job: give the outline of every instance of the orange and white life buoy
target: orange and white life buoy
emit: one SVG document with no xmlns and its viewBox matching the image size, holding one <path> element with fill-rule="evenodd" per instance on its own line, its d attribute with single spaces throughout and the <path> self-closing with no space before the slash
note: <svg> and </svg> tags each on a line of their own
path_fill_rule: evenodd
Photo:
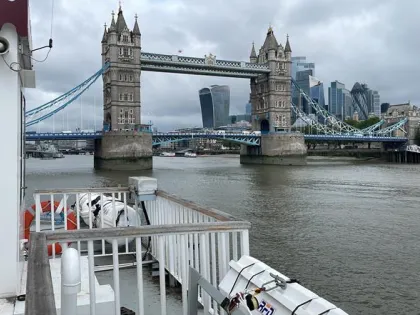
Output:
<svg viewBox="0 0 420 315">
<path fill-rule="evenodd" d="M 34 204 L 24 212 L 24 238 L 28 240 L 30 235 L 30 227 L 32 222 L 35 217 L 36 205 Z M 77 229 L 77 221 L 75 213 L 71 209 L 67 209 L 67 230 L 73 230 Z M 51 212 L 51 201 L 41 201 L 41 212 L 43 213 L 47 212 Z M 60 254 L 62 250 L 62 246 L 58 243 L 54 243 L 55 250 L 55 254 Z M 52 256 L 53 250 L 53 245 L 49 243 L 48 248 L 48 255 Z M 55 201 L 53 205 L 54 213 L 56 212 L 59 207 L 60 203 Z"/>
</svg>

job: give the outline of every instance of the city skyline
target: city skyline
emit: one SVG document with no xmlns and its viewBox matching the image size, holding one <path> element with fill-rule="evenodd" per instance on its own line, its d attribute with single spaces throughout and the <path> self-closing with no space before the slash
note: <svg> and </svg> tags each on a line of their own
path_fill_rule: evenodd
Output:
<svg viewBox="0 0 420 315">
<path fill-rule="evenodd" d="M 211 19 L 206 15 L 199 14 L 189 18 L 185 18 L 201 8 L 200 4 L 188 1 L 173 1 L 171 6 L 158 2 L 143 1 L 140 5 L 133 1 L 124 1 L 123 6 L 128 25 L 133 25 L 135 12 L 139 15 L 139 23 L 142 34 L 142 50 L 151 52 L 177 54 L 180 49 L 184 55 L 201 57 L 211 52 L 221 59 L 248 60 L 251 43 L 255 41 L 257 47 L 261 45 L 270 20 L 278 38 L 283 40 L 288 32 L 294 56 L 305 56 L 317 65 L 316 77 L 321 79 L 325 85 L 337 79 L 350 86 L 355 82 L 365 82 L 380 93 L 383 102 L 402 103 L 409 100 L 416 105 L 420 102 L 415 89 L 415 76 L 417 64 L 410 61 L 410 55 L 414 50 L 404 48 L 411 43 L 404 42 L 399 32 L 417 28 L 417 20 L 394 29 L 383 21 L 398 18 L 403 12 L 391 2 L 384 2 L 379 5 L 371 1 L 359 2 L 344 2 L 341 11 L 337 12 L 328 0 L 316 6 L 308 5 L 301 1 L 267 2 L 256 11 L 253 2 L 241 2 L 241 16 L 246 16 L 245 20 L 233 19 L 228 13 L 239 7 L 235 1 L 228 3 L 217 2 L 207 10 L 214 11 Z M 57 1 L 53 26 L 54 47 L 45 62 L 35 64 L 38 78 L 38 89 L 29 93 L 27 100 L 28 108 L 32 108 L 64 93 L 84 80 L 100 67 L 100 43 L 104 22 L 109 23 L 111 9 L 117 10 L 119 4 L 114 1 L 93 1 L 89 4 L 76 0 L 71 4 Z M 232 112 L 242 112 L 243 105 L 249 100 L 249 84 L 248 80 L 150 73 L 142 73 L 142 123 L 150 120 L 162 130 L 185 125 L 192 120 L 200 120 L 200 111 L 196 101 L 196 92 L 200 87 L 213 84 L 225 84 L 231 86 Z M 45 45 L 50 36 L 50 19 L 45 13 L 49 4 L 32 2 L 32 28 L 34 48 Z M 100 99 L 101 81 L 82 97 L 86 111 L 85 118 L 92 124 L 92 115 L 87 117 L 93 102 L 93 95 Z M 80 125 L 80 106 L 73 104 L 66 115 L 73 125 Z M 34 59 L 41 60 L 45 58 L 47 49 L 34 53 Z M 362 52 L 355 49 L 342 50 L 341 47 L 359 47 L 362 42 L 365 48 Z M 222 4 L 227 15 L 220 16 L 216 13 Z M 158 17 L 167 21 L 164 26 L 153 22 Z M 403 56 L 390 64 L 387 60 L 396 55 Z M 102 121 L 101 110 L 96 117 L 96 124 Z M 313 13 L 314 9 L 317 13 L 302 19 L 304 13 Z M 73 43 L 69 45 L 67 38 L 73 38 Z M 393 76 L 382 75 L 384 70 Z M 239 21 L 243 24 L 242 29 L 237 26 Z M 62 118 L 56 116 L 56 125 Z M 311 37 L 316 32 L 316 42 Z M 95 15 L 90 14 L 94 5 Z"/>
</svg>

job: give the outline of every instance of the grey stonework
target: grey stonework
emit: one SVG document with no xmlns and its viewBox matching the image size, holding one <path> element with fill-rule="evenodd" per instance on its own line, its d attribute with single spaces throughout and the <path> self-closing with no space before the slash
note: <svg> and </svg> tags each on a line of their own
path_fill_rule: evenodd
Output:
<svg viewBox="0 0 420 315">
<path fill-rule="evenodd" d="M 141 36 L 137 21 L 137 16 L 132 32 L 127 26 L 121 8 L 120 8 L 115 22 L 113 13 L 111 24 L 107 30 L 105 26 L 102 42 L 102 65 L 110 61 L 110 67 L 103 75 L 104 122 L 110 125 L 110 130 L 134 129 L 135 125 L 141 124 L 141 97 L 140 88 L 141 66 Z M 125 117 L 123 122 L 120 116 Z"/>
<path fill-rule="evenodd" d="M 152 169 L 153 164 L 152 155 L 152 134 L 135 131 L 137 125 L 141 125 L 141 98 L 140 87 L 141 65 L 141 36 L 136 16 L 135 23 L 132 32 L 128 28 L 120 6 L 116 22 L 113 13 L 110 28 L 105 28 L 102 40 L 102 63 L 110 62 L 110 66 L 103 76 L 104 122 L 110 126 L 110 131 L 104 133 L 101 139 L 95 140 L 94 169 L 117 170 L 128 170 L 132 171 Z"/>
<path fill-rule="evenodd" d="M 263 74 L 256 78 L 251 80 L 250 88 L 251 86 L 250 100 L 252 107 L 252 124 L 253 130 L 261 130 L 267 125 L 270 132 L 281 131 L 290 131 L 291 125 L 291 52 L 289 40 L 287 39 L 285 48 L 277 42 L 271 27 L 267 31 L 267 36 L 263 45 L 260 49 L 257 56 L 254 45 L 252 46 L 250 58 L 251 63 L 263 64 L 267 63 L 271 72 L 267 75 Z"/>
<path fill-rule="evenodd" d="M 286 165 L 305 165 L 306 163 L 307 148 L 305 144 L 303 135 L 299 133 L 274 133 L 261 136 L 261 147 L 254 147 L 241 145 L 240 160 L 240 164 L 263 164 Z"/>
<path fill-rule="evenodd" d="M 113 131 L 104 133 L 102 138 L 95 141 L 94 165 L 95 169 L 120 170 L 141 170 L 152 169 L 152 137 L 150 133 L 142 133 L 134 131 Z"/>
</svg>

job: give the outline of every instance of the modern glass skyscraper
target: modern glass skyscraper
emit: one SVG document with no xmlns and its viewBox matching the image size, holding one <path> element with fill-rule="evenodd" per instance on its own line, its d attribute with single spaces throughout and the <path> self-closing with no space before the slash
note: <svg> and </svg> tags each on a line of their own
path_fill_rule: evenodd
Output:
<svg viewBox="0 0 420 315">
<path fill-rule="evenodd" d="M 378 91 L 372 91 L 373 105 L 373 113 L 375 116 L 380 117 L 381 113 L 381 109 L 380 96 Z"/>
<path fill-rule="evenodd" d="M 217 85 L 213 85 L 208 88 L 204 88 L 199 91 L 199 95 L 202 115 L 203 124 L 203 128 L 215 128 L 229 124 L 230 93 L 230 87 L 225 85 L 221 86 Z"/>
<path fill-rule="evenodd" d="M 359 116 L 361 120 L 367 119 L 370 115 L 374 115 L 380 117 L 381 112 L 380 103 L 380 96 L 378 92 L 369 88 L 367 84 L 361 84 L 356 82 L 353 87 L 351 93 L 353 100 L 353 104 L 354 108 L 358 111 Z"/>
<path fill-rule="evenodd" d="M 291 57 L 292 63 L 292 77 L 303 91 L 309 96 L 311 96 L 310 77 L 313 77 L 315 74 L 315 64 L 306 61 L 306 57 L 302 56 Z M 298 107 L 306 113 L 310 115 L 313 111 L 309 108 L 308 103 L 303 97 L 301 97 L 299 92 L 293 87 L 292 90 L 292 101 L 294 105 Z"/>
<path fill-rule="evenodd" d="M 296 73 L 296 77 L 295 80 L 298 85 L 303 92 L 307 95 L 310 96 L 310 82 L 309 78 L 313 76 L 313 72 L 312 68 L 307 70 L 299 71 Z M 308 114 L 312 112 L 309 112 L 308 103 L 305 98 L 301 96 L 298 90 L 293 90 L 292 99 L 293 104 L 299 108 L 303 111 Z"/>
<path fill-rule="evenodd" d="M 325 102 L 324 87 L 323 82 L 316 78 L 312 76 L 309 76 L 308 81 L 309 79 L 310 96 L 314 101 L 318 103 L 318 104 L 321 108 L 325 108 Z M 306 112 L 309 114 L 314 112 L 313 110 Z"/>
<path fill-rule="evenodd" d="M 344 84 L 338 81 L 333 81 L 335 82 L 331 82 L 331 88 L 330 86 L 328 90 L 329 108 L 329 112 L 337 117 L 341 119 L 345 119 L 345 110 L 344 99 L 343 90 L 346 90 Z"/>
<path fill-rule="evenodd" d="M 251 108 L 252 104 L 250 102 L 246 104 L 245 107 L 245 114 L 250 115 L 251 115 Z"/>
<path fill-rule="evenodd" d="M 312 70 L 312 75 L 315 75 L 315 63 L 307 62 L 305 56 L 297 56 L 291 58 L 292 64 L 292 78 L 296 80 L 297 72 L 302 71 L 308 70 Z"/>
<path fill-rule="evenodd" d="M 322 81 L 313 76 L 313 69 L 306 70 L 297 72 L 296 78 L 296 82 L 303 91 L 313 100 L 318 103 L 321 108 L 325 108 L 325 102 L 324 87 Z M 301 97 L 297 90 L 295 92 L 292 99 L 294 104 L 307 114 L 311 114 L 315 113 L 312 107 L 308 103 L 304 97 Z"/>
<path fill-rule="evenodd" d="M 344 114 L 343 119 L 351 119 L 353 116 L 354 112 L 353 101 L 350 91 L 348 89 L 344 89 L 342 90 L 343 98 L 343 102 L 344 108 L 343 112 Z"/>
</svg>

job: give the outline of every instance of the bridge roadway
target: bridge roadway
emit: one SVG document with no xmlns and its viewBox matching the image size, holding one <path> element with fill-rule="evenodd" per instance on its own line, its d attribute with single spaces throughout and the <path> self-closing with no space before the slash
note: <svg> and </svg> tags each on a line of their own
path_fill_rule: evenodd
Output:
<svg viewBox="0 0 420 315">
<path fill-rule="evenodd" d="M 204 139 L 222 139 L 233 142 L 253 146 L 259 146 L 261 137 L 255 134 L 225 133 L 152 133 L 153 145 L 157 145 L 166 143 L 175 142 L 197 138 Z M 367 136 L 347 135 L 338 135 L 305 135 L 305 140 L 309 141 L 328 142 L 334 141 L 343 142 L 380 142 L 403 143 L 407 142 L 408 139 L 404 137 Z M 26 133 L 26 140 L 29 141 L 56 140 L 83 140 L 98 139 L 102 137 L 103 131 L 97 131 L 90 133 L 82 133 L 78 132 L 70 133 Z"/>
</svg>

